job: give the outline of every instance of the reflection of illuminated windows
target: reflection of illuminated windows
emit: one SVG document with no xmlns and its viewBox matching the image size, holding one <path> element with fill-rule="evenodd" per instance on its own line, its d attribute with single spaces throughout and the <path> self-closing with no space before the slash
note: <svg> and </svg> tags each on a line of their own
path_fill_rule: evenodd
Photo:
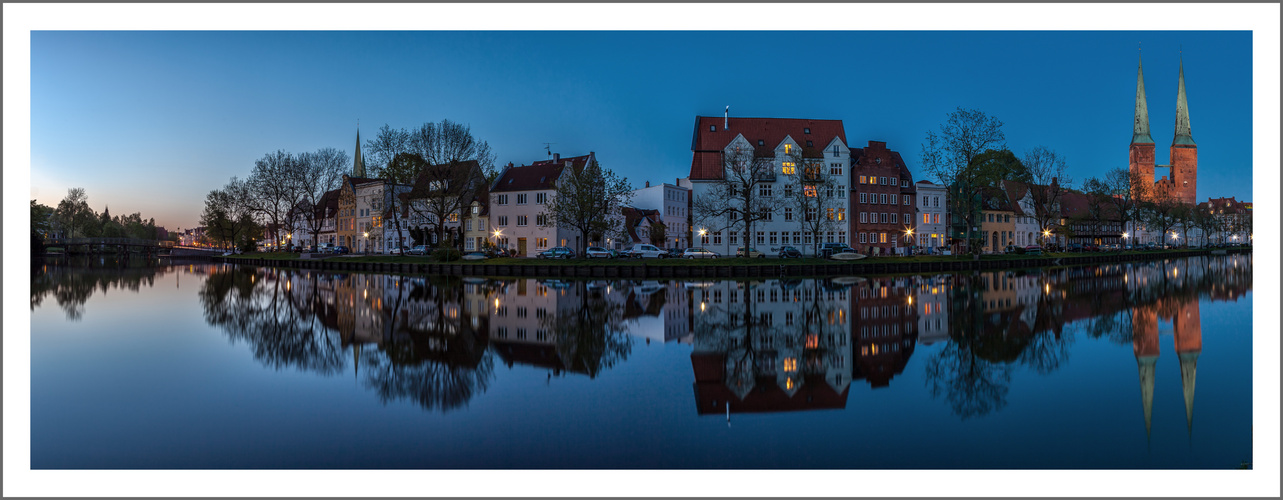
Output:
<svg viewBox="0 0 1283 500">
<path fill-rule="evenodd" d="M 783 360 L 783 368 L 785 372 L 792 373 L 797 371 L 797 362 L 796 358 L 790 357 Z"/>
<path fill-rule="evenodd" d="M 809 334 L 806 338 L 806 349 L 814 349 L 818 348 L 818 334 Z"/>
</svg>

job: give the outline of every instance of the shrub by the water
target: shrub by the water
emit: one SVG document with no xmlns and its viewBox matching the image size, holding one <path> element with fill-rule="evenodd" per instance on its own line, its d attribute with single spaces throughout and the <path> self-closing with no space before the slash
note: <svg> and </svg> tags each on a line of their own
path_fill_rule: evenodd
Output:
<svg viewBox="0 0 1283 500">
<path fill-rule="evenodd" d="M 442 247 L 433 251 L 431 255 L 434 260 L 446 262 L 458 260 L 462 257 L 462 252 L 452 247 Z"/>
</svg>

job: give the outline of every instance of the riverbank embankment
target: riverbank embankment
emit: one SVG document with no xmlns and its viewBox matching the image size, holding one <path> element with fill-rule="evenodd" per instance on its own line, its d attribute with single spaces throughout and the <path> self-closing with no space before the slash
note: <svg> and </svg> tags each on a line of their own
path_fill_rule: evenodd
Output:
<svg viewBox="0 0 1283 500">
<path fill-rule="evenodd" d="M 216 262 L 303 269 L 485 277 L 612 278 L 634 279 L 679 278 L 821 277 L 876 274 L 937 273 L 1054 267 L 1119 262 L 1159 260 L 1212 254 L 1216 249 L 1191 249 L 1140 252 L 1072 253 L 1037 256 L 985 256 L 978 260 L 962 257 L 900 257 L 867 259 L 853 262 L 842 262 L 820 259 L 785 260 L 773 259 L 655 260 L 587 260 L 554 261 L 510 258 L 475 262 L 438 262 L 422 257 L 367 256 L 308 259 L 290 258 L 295 254 L 278 254 L 223 256 L 209 257 Z M 1251 253 L 1250 246 L 1218 250 L 1233 254 Z"/>
</svg>

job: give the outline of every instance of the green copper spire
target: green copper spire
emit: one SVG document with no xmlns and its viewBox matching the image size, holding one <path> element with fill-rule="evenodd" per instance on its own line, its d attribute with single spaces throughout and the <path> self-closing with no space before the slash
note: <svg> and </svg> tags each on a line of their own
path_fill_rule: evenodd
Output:
<svg viewBox="0 0 1283 500">
<path fill-rule="evenodd" d="M 1182 60 L 1180 64 L 1176 113 L 1175 136 L 1173 141 L 1173 145 L 1195 145 L 1191 132 L 1186 94 Z"/>
<path fill-rule="evenodd" d="M 354 159 L 354 164 L 353 177 L 361 178 L 365 177 L 365 168 L 361 148 L 359 136 L 359 127 L 358 127 L 356 139 L 356 143 Z"/>
<path fill-rule="evenodd" d="M 1143 70 L 1141 62 L 1138 57 L 1138 78 L 1136 94 L 1136 101 L 1134 123 L 1134 134 L 1131 143 L 1147 143 L 1151 144 L 1154 142 L 1149 133 L 1149 123 L 1143 77 Z"/>
</svg>

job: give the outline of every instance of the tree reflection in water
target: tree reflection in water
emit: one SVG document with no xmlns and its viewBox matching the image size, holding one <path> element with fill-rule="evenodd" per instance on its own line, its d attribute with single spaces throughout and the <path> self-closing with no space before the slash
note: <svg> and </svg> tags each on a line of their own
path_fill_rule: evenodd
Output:
<svg viewBox="0 0 1283 500">
<path fill-rule="evenodd" d="M 152 287 L 157 279 L 172 270 L 170 266 L 157 267 L 154 259 L 133 258 L 121 259 L 114 256 L 90 256 L 40 258 L 32 260 L 30 304 L 32 312 L 41 305 L 47 296 L 51 295 L 70 321 L 80 321 L 84 314 L 84 305 L 95 292 L 106 294 L 112 288 L 131 291 L 137 293 L 142 286 Z"/>
<path fill-rule="evenodd" d="M 332 375 L 342 372 L 346 366 L 341 343 L 336 331 L 318 322 L 309 301 L 302 300 L 300 288 L 294 285 L 297 273 L 287 270 L 241 266 L 224 266 L 211 274 L 198 292 L 207 322 L 223 329 L 233 343 L 244 342 L 249 346 L 257 361 L 278 370 L 288 367 L 324 375 Z"/>
</svg>

